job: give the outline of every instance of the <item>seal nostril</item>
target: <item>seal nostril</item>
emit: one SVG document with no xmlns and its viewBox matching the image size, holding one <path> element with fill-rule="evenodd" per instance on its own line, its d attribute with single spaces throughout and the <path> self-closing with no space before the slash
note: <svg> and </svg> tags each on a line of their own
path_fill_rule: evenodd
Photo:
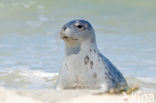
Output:
<svg viewBox="0 0 156 103">
<path fill-rule="evenodd" d="M 66 26 L 62 26 L 64 27 L 61 29 L 66 30 Z"/>
</svg>

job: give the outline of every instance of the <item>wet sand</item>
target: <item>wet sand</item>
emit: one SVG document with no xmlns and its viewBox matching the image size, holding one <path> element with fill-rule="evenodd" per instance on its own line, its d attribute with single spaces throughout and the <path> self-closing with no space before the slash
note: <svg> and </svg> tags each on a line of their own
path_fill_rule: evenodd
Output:
<svg viewBox="0 0 156 103">
<path fill-rule="evenodd" d="M 8 89 L 0 87 L 0 103 L 107 103 L 105 102 L 110 103 L 155 103 L 156 101 L 156 91 L 147 91 L 139 90 L 136 92 L 132 94 L 127 95 L 127 94 L 99 94 L 98 95 L 99 91 L 87 90 L 59 90 L 59 91 L 51 89 L 44 89 L 40 90 L 38 89 L 34 90 L 30 90 L 12 89 Z"/>
</svg>

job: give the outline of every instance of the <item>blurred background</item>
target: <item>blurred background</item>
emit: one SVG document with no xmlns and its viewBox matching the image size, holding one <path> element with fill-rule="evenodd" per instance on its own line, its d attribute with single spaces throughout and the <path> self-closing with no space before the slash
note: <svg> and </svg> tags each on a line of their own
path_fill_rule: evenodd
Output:
<svg viewBox="0 0 156 103">
<path fill-rule="evenodd" d="M 103 54 L 115 64 L 124 75 L 130 83 L 139 84 L 142 89 L 156 90 L 156 0 L 87 0 L 0 0 L 0 86 L 11 88 L 37 89 L 40 88 L 54 88 L 58 73 L 62 63 L 64 54 L 64 46 L 63 41 L 60 40 L 58 36 L 58 32 L 65 23 L 73 19 L 85 19 L 89 21 L 93 26 L 96 32 L 97 43 L 100 50 Z"/>
</svg>

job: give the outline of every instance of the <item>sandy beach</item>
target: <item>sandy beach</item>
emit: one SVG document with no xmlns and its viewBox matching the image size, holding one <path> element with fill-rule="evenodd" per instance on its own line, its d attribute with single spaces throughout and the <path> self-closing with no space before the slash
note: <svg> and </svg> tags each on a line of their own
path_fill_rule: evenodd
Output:
<svg viewBox="0 0 156 103">
<path fill-rule="evenodd" d="M 37 90 L 39 89 L 33 90 L 24 90 L 12 89 L 8 89 L 1 87 L 0 90 L 0 103 L 106 103 L 104 102 L 111 103 L 155 103 L 156 101 L 156 92 L 152 91 L 145 91 L 139 90 L 136 92 L 132 94 L 127 95 L 126 93 L 124 94 L 116 95 L 118 94 L 98 94 L 99 91 L 87 90 L 61 90 L 59 91 L 51 89 L 47 89 Z"/>
</svg>

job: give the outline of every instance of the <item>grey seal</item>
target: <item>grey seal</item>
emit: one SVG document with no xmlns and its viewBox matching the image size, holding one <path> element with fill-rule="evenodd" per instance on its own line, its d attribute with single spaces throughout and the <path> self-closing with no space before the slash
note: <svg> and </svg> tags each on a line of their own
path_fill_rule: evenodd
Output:
<svg viewBox="0 0 156 103">
<path fill-rule="evenodd" d="M 74 88 L 83 89 L 103 89 L 104 91 L 108 91 L 111 89 L 122 89 L 127 87 L 127 83 L 125 79 L 121 73 L 107 58 L 102 55 L 97 47 L 95 35 L 95 32 L 92 26 L 88 21 L 80 19 L 76 19 L 78 20 L 73 20 L 65 24 L 61 30 L 59 34 L 61 39 L 64 41 L 65 45 L 65 55 L 62 67 L 60 71 L 58 81 L 56 87 L 56 89 L 76 89 Z"/>
</svg>

